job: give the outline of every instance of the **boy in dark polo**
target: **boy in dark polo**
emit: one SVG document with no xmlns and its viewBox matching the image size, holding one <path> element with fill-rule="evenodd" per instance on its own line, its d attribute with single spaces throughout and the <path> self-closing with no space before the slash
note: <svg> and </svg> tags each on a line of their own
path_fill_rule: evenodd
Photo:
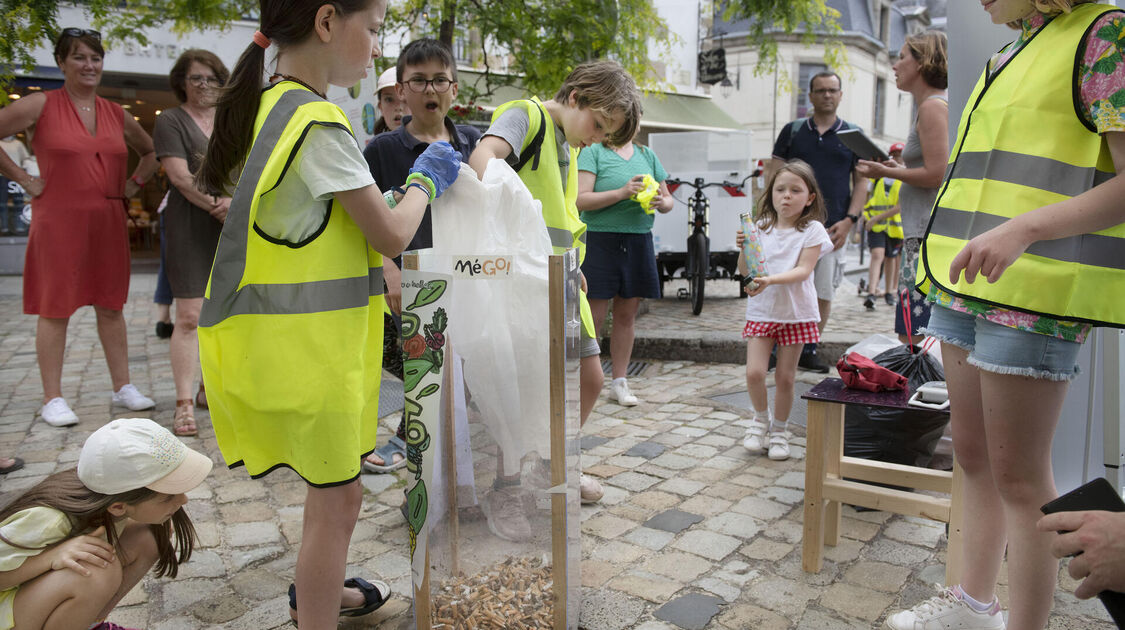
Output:
<svg viewBox="0 0 1125 630">
<path fill-rule="evenodd" d="M 456 68 L 452 54 L 448 48 L 435 39 L 419 39 L 408 44 L 399 55 L 396 69 L 397 89 L 406 102 L 411 115 L 404 117 L 402 125 L 398 129 L 378 135 L 368 144 L 363 153 L 375 180 L 383 190 L 403 185 L 415 160 L 432 142 L 447 141 L 459 152 L 466 164 L 482 133 L 472 126 L 454 124 L 447 114 L 458 92 Z M 388 472 L 405 465 L 405 442 L 404 427 L 401 421 L 396 436 L 366 459 L 362 468 L 369 472 Z M 387 303 L 397 316 L 401 308 L 401 292 L 399 259 L 383 261 Z M 432 248 L 432 221 L 429 206 L 407 250 Z"/>
</svg>

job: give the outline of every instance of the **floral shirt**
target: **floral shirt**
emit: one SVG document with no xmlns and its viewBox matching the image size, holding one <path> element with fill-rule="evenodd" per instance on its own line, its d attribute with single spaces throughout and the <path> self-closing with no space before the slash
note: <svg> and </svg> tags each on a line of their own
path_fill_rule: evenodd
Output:
<svg viewBox="0 0 1125 630">
<path fill-rule="evenodd" d="M 1080 57 L 1077 77 L 1084 115 L 1100 133 L 1125 131 L 1125 31 L 1125 14 L 1112 12 L 1098 18 L 1086 41 L 1084 53 Z M 930 293 L 930 300 L 941 306 L 980 317 L 997 324 L 1080 343 L 1084 342 L 1092 326 L 1088 324 L 1068 321 L 996 307 L 970 299 L 956 297 L 935 287 Z M 1021 33 L 1015 41 L 993 57 L 990 63 L 990 71 L 995 72 L 1010 60 L 1047 21 L 1042 14 L 1037 14 L 1023 22 Z"/>
</svg>

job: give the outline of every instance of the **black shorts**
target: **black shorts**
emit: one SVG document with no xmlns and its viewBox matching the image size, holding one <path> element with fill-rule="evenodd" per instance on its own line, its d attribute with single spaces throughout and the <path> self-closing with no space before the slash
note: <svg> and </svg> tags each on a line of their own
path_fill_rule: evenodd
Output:
<svg viewBox="0 0 1125 630">
<path fill-rule="evenodd" d="M 586 234 L 587 243 L 586 258 L 581 268 L 588 285 L 587 299 L 607 300 L 615 297 L 630 298 L 660 298 L 660 286 L 652 237 L 651 233 L 588 232 Z"/>
<path fill-rule="evenodd" d="M 900 255 L 902 242 L 902 239 L 888 237 L 886 231 L 875 232 L 867 231 L 867 240 L 869 249 L 881 248 L 885 248 L 885 256 L 888 258 L 894 258 Z"/>
</svg>

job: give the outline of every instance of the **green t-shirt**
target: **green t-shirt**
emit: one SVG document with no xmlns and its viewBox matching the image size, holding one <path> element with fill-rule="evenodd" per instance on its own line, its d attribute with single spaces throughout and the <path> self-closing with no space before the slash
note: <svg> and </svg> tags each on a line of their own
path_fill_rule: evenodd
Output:
<svg viewBox="0 0 1125 630">
<path fill-rule="evenodd" d="M 634 144 L 634 153 L 628 161 L 624 159 L 614 151 L 598 143 L 582 149 L 578 159 L 578 170 L 596 174 L 594 192 L 600 192 L 618 189 L 626 185 L 631 178 L 637 175 L 649 174 L 659 183 L 667 179 L 667 174 L 654 152 L 649 148 Z M 626 199 L 599 210 L 580 211 L 580 218 L 587 224 L 589 232 L 609 232 L 643 234 L 652 231 L 655 216 L 645 213 L 640 204 L 632 199 Z"/>
</svg>

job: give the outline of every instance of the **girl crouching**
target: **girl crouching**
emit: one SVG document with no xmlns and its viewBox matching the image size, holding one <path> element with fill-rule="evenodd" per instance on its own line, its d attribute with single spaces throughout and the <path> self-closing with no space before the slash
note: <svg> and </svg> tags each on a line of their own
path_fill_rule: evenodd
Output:
<svg viewBox="0 0 1125 630">
<path fill-rule="evenodd" d="M 179 565 L 189 560 L 197 535 L 185 510 L 186 493 L 200 484 L 211 470 L 211 459 L 185 446 L 167 430 L 148 419 L 116 419 L 94 432 L 83 445 L 77 468 L 59 472 L 42 481 L 0 511 L 0 629 L 83 629 L 112 630 L 120 627 L 103 620 L 126 593 L 130 591 L 155 564 L 156 576 L 176 577 Z"/>
</svg>

